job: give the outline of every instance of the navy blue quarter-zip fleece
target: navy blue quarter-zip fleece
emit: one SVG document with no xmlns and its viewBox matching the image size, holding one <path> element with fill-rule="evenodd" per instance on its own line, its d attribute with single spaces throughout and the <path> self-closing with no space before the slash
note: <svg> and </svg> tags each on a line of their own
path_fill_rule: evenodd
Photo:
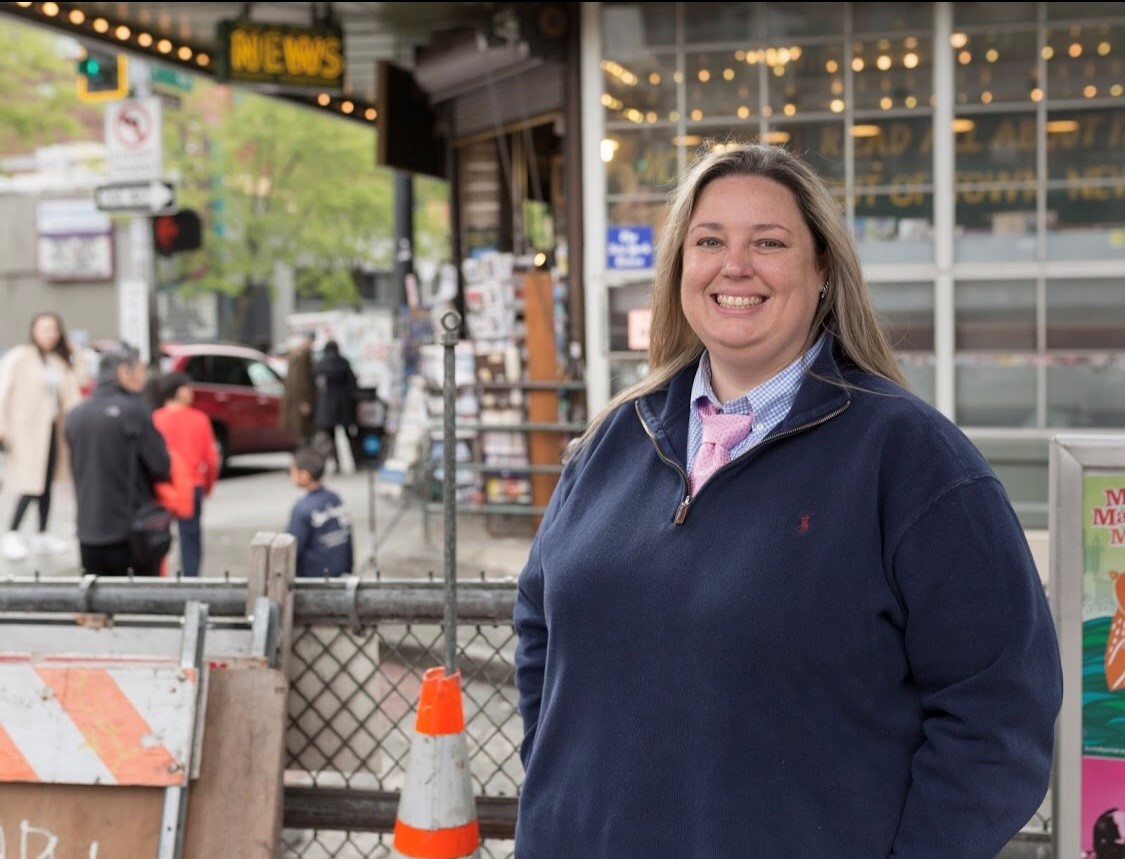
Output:
<svg viewBox="0 0 1125 859">
<path fill-rule="evenodd" d="M 1061 702 L 1061 668 L 1052 618 L 1022 529 L 994 472 L 963 433 L 927 404 L 889 383 L 837 365 L 830 338 L 785 420 L 761 444 L 719 470 L 694 498 L 689 496 L 685 465 L 689 396 L 695 365 L 688 367 L 663 390 L 615 411 L 591 444 L 566 467 L 519 579 L 517 677 L 525 734 L 516 851 L 518 859 L 783 859 L 787 857 L 991 859 L 1037 809 L 1048 787 L 1054 724 Z"/>
</svg>

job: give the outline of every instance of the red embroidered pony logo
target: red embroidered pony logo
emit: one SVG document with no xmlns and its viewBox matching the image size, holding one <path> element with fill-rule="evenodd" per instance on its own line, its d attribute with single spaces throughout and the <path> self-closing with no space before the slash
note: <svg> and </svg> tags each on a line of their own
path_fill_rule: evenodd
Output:
<svg viewBox="0 0 1125 859">
<path fill-rule="evenodd" d="M 809 513 L 803 513 L 800 517 L 796 528 L 797 532 L 803 534 L 809 532 L 811 525 L 811 519 L 813 514 Z"/>
</svg>

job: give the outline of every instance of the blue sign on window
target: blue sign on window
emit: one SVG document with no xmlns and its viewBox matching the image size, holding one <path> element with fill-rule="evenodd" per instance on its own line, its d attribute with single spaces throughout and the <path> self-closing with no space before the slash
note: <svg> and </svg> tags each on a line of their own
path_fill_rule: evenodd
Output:
<svg viewBox="0 0 1125 859">
<path fill-rule="evenodd" d="M 652 268 L 654 258 L 653 229 L 650 225 L 642 226 L 626 226 L 608 227 L 607 232 L 607 268 L 611 270 L 642 270 Z"/>
</svg>

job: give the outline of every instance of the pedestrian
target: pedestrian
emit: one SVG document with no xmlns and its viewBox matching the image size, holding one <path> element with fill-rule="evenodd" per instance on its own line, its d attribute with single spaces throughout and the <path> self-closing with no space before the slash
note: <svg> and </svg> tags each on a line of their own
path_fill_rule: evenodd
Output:
<svg viewBox="0 0 1125 859">
<path fill-rule="evenodd" d="M 297 542 L 296 576 L 301 577 L 334 577 L 353 572 L 353 542 L 350 516 L 339 496 L 321 483 L 326 465 L 324 456 L 310 447 L 302 447 L 295 452 L 290 469 L 291 481 L 305 492 L 292 509 L 287 531 L 295 537 Z"/>
<path fill-rule="evenodd" d="M 219 464 L 214 432 L 209 418 L 204 412 L 192 405 L 194 396 L 191 377 L 179 371 L 166 374 L 159 381 L 159 393 L 163 405 L 153 413 L 153 423 L 164 438 L 170 453 L 182 458 L 192 478 L 194 501 L 190 515 L 176 518 L 182 573 L 184 577 L 197 577 L 201 566 L 202 550 L 202 533 L 201 522 L 203 499 L 210 495 L 218 476 Z"/>
<path fill-rule="evenodd" d="M 516 679 L 525 731 L 515 853 L 519 859 L 681 859 L 685 857 L 883 857 L 992 859 L 1037 811 L 1048 787 L 1063 678 L 1054 624 L 1028 543 L 1003 487 L 978 450 L 950 420 L 907 390 L 863 279 L 858 255 L 838 202 L 808 164 L 782 147 L 724 144 L 699 157 L 671 197 L 656 251 L 647 377 L 611 400 L 574 443 L 518 581 Z"/>
<path fill-rule="evenodd" d="M 323 353 L 315 368 L 315 380 L 317 396 L 314 418 L 318 440 L 317 448 L 333 461 L 337 475 L 341 473 L 341 448 L 345 457 L 351 451 L 345 437 L 355 426 L 357 380 L 349 360 L 341 354 L 338 343 L 330 339 L 324 346 Z"/>
<path fill-rule="evenodd" d="M 311 348 L 311 335 L 299 334 L 291 338 L 286 358 L 286 370 L 284 380 L 284 390 L 280 418 L 280 429 L 294 434 L 302 447 L 311 443 L 313 435 L 313 413 L 315 397 L 314 369 Z"/>
<path fill-rule="evenodd" d="M 7 560 L 24 560 L 30 552 L 56 554 L 66 551 L 71 543 L 47 532 L 54 481 L 69 475 L 68 454 L 61 430 L 64 415 L 80 401 L 81 375 L 61 317 L 54 312 L 40 312 L 31 319 L 28 342 L 14 347 L 5 354 L 0 369 L 0 441 L 5 451 L 5 484 L 18 495 L 8 530 L 0 540 L 0 551 Z M 38 531 L 25 541 L 19 531 L 24 516 L 33 502 L 37 505 Z"/>
<path fill-rule="evenodd" d="M 154 425 L 149 408 L 140 393 L 145 385 L 145 367 L 136 348 L 121 342 L 101 356 L 96 384 L 91 396 L 68 413 L 65 423 L 65 436 L 71 451 L 71 462 L 76 488 L 77 528 L 83 573 L 101 575 L 121 575 L 131 572 L 139 576 L 156 576 L 171 536 L 161 549 L 143 549 L 134 537 L 136 515 L 155 504 L 155 484 L 171 480 L 170 459 L 164 439 Z"/>
</svg>

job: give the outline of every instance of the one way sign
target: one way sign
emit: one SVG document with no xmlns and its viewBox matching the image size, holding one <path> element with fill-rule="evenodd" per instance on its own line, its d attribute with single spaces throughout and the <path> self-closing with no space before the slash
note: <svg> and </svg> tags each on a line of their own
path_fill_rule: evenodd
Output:
<svg viewBox="0 0 1125 859">
<path fill-rule="evenodd" d="M 144 182 L 123 183 L 100 186 L 94 189 L 94 203 L 99 210 L 109 212 L 130 212 L 146 214 L 154 214 L 175 207 L 175 187 L 170 183 L 158 180 Z"/>
</svg>

